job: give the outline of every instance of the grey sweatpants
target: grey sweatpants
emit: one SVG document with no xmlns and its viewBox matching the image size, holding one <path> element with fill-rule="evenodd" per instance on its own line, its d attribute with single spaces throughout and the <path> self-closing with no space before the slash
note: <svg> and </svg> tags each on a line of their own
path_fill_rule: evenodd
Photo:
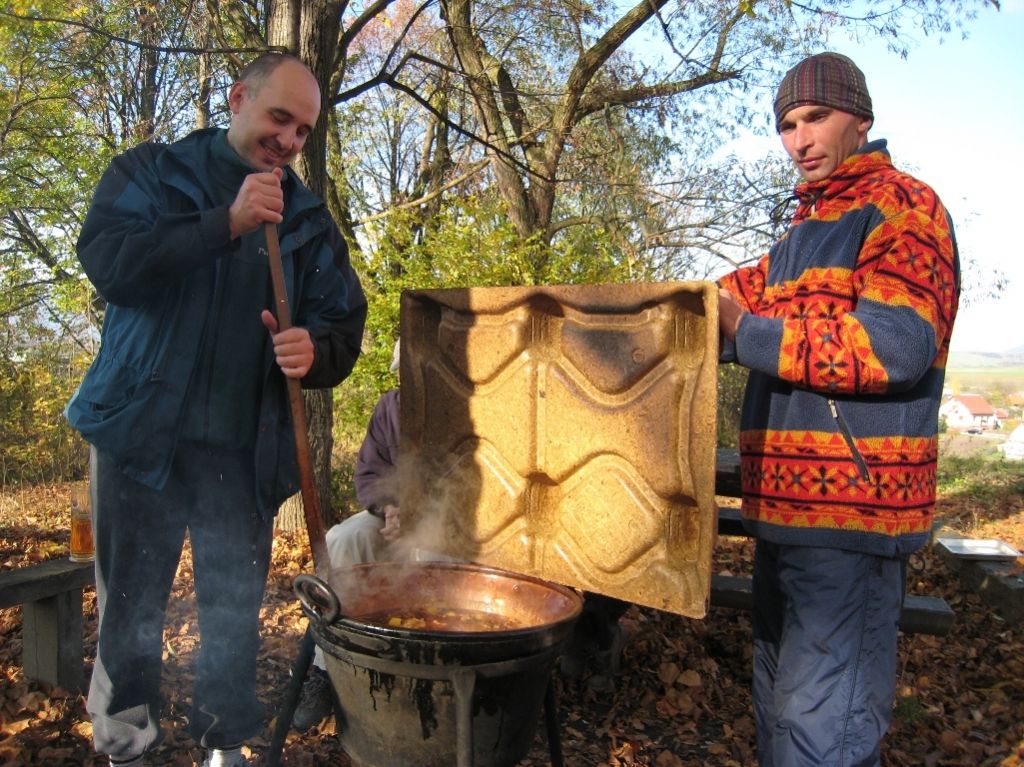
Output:
<svg viewBox="0 0 1024 767">
<path fill-rule="evenodd" d="M 165 611 L 187 531 L 193 555 L 193 572 L 201 641 L 193 690 L 190 729 L 195 740 L 210 749 L 236 745 L 260 731 L 265 713 L 256 696 L 256 661 L 260 643 L 259 616 L 269 565 L 274 520 L 257 514 L 252 451 L 228 451 L 192 443 L 180 444 L 166 488 L 158 492 L 126 477 L 106 454 L 95 453 L 93 497 L 96 534 L 96 576 L 100 623 L 96 663 L 92 675 L 87 708 L 92 717 L 95 750 L 119 760 L 135 757 L 150 749 L 160 741 L 160 689 Z"/>
</svg>

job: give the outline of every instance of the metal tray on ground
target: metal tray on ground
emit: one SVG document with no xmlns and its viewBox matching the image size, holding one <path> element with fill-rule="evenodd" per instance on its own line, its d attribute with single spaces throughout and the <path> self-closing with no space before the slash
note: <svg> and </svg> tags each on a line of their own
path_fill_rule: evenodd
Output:
<svg viewBox="0 0 1024 767">
<path fill-rule="evenodd" d="M 953 556 L 963 559 L 986 560 L 1013 560 L 1022 556 L 1021 552 L 1003 541 L 996 539 L 947 538 L 938 538 L 937 543 Z"/>
</svg>

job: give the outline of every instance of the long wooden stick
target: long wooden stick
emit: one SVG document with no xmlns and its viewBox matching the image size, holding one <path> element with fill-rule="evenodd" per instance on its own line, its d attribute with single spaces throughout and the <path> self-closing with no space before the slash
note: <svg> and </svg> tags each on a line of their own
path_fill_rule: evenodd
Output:
<svg viewBox="0 0 1024 767">
<path fill-rule="evenodd" d="M 307 531 L 312 554 L 314 571 L 318 577 L 327 580 L 329 569 L 329 559 L 326 546 L 324 525 L 315 484 L 311 460 L 308 430 L 304 400 L 299 379 L 286 377 L 287 387 L 294 429 L 301 488 L 301 494 Z M 268 222 L 265 226 L 275 304 L 275 311 L 279 333 L 292 327 L 276 225 Z"/>
</svg>

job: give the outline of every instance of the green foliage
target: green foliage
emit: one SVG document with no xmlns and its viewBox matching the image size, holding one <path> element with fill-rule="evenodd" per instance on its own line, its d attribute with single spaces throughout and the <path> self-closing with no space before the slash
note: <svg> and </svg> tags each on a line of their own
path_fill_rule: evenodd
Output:
<svg viewBox="0 0 1024 767">
<path fill-rule="evenodd" d="M 12 355 L 9 348 L 0 348 L 0 431 L 4 436 L 0 446 L 0 485 L 78 479 L 85 477 L 87 458 L 87 447 L 62 417 L 63 409 L 81 375 L 85 362 L 84 355 L 63 358 L 60 345 L 52 339 L 41 339 L 24 354 Z"/>
<path fill-rule="evenodd" d="M 354 483 L 354 473 L 355 453 L 347 452 L 341 454 L 336 450 L 331 463 L 330 488 L 331 510 L 340 520 L 360 510 L 356 497 Z"/>
<path fill-rule="evenodd" d="M 0 317 L 34 304 L 67 281 L 80 277 L 73 251 L 73 241 L 91 183 L 97 177 L 96 153 L 80 121 L 75 99 L 86 100 L 87 80 L 81 61 L 81 39 L 67 34 L 61 25 L 49 23 L 14 23 L 5 21 L 0 28 L 0 114 L 6 115 L 0 138 L 0 224 Z"/>
<path fill-rule="evenodd" d="M 591 231 L 549 246 L 534 238 L 523 240 L 508 221 L 501 202 L 489 197 L 472 196 L 452 200 L 429 222 L 420 222 L 416 211 L 396 211 L 386 218 L 381 226 L 366 234 L 373 241 L 365 265 L 367 277 L 378 292 L 391 297 L 405 289 L 583 283 L 624 281 L 626 274 L 616 260 L 615 248 L 600 231 Z M 397 319 L 398 304 L 388 300 L 388 319 Z"/>
<path fill-rule="evenodd" d="M 983 455 L 966 457 L 954 456 L 941 456 L 937 470 L 937 492 L 942 495 L 961 495 L 969 497 L 981 507 L 994 507 L 1000 505 L 1004 499 L 1024 497 L 1024 461 L 1006 461 L 1000 453 L 993 451 L 993 455 Z"/>
<path fill-rule="evenodd" d="M 741 408 L 748 375 L 747 369 L 735 364 L 719 365 L 718 376 L 717 443 L 719 447 L 738 448 L 738 443 Z"/>
<path fill-rule="evenodd" d="M 361 439 L 373 407 L 381 394 L 398 383 L 396 375 L 388 371 L 394 342 L 399 336 L 401 292 L 417 289 L 546 284 L 584 284 L 626 281 L 630 267 L 619 262 L 617 249 L 600 230 L 581 231 L 550 246 L 535 240 L 522 241 L 504 216 L 497 201 L 474 198 L 453 201 L 424 227 L 415 211 L 397 210 L 366 234 L 373 239 L 363 250 L 363 262 L 358 265 L 368 303 L 367 337 L 362 355 L 351 378 L 343 384 L 335 401 L 335 438 L 341 442 Z"/>
<path fill-rule="evenodd" d="M 897 696 L 894 707 L 894 714 L 895 718 L 911 726 L 925 725 L 931 719 L 927 709 L 916 696 L 910 695 Z"/>
</svg>

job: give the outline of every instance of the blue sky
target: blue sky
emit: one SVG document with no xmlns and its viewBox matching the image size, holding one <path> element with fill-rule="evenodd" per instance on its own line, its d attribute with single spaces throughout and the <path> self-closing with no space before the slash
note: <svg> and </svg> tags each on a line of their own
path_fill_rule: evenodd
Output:
<svg viewBox="0 0 1024 767">
<path fill-rule="evenodd" d="M 886 138 L 895 164 L 921 178 L 936 190 L 954 219 L 967 288 L 951 341 L 952 351 L 1004 352 L 1024 346 L 1024 53 L 1024 0 L 1002 0 L 1002 11 L 987 7 L 967 27 L 968 39 L 955 32 L 942 39 L 916 36 L 906 60 L 888 51 L 882 43 L 858 44 L 836 36 L 827 47 L 853 57 L 864 72 L 873 101 L 875 121 L 868 138 Z M 973 286 L 990 282 L 998 271 L 1010 281 L 997 299 L 988 298 Z M 751 141 L 762 151 L 783 151 L 776 135 Z M 760 93 L 757 104 L 767 113 L 771 108 L 772 93 Z M 752 146 L 745 146 L 741 152 L 748 156 Z"/>
<path fill-rule="evenodd" d="M 953 351 L 1003 352 L 1024 346 L 1024 200 L 1024 18 L 1024 0 L 1002 0 L 1002 10 L 986 9 L 969 27 L 966 41 L 956 35 L 941 42 L 922 37 L 905 61 L 886 51 L 882 46 L 864 47 L 836 42 L 836 48 L 855 59 L 865 72 L 876 118 L 870 138 L 887 138 L 895 164 L 919 176 L 936 190 L 953 216 L 968 287 L 990 278 L 998 269 L 1011 281 L 998 300 L 967 294 L 957 319 L 952 340 Z"/>
</svg>

